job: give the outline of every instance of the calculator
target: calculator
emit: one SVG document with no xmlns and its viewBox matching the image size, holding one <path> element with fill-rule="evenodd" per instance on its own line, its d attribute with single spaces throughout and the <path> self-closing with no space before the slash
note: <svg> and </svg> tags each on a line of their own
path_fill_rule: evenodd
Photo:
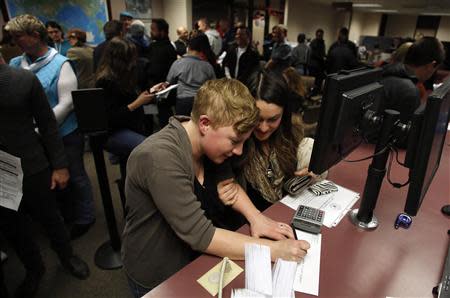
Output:
<svg viewBox="0 0 450 298">
<path fill-rule="evenodd" d="M 311 233 L 316 234 L 320 233 L 324 218 L 324 211 L 319 209 L 314 208 L 302 205 L 300 205 L 297 210 L 292 220 L 292 225 L 297 229 Z"/>
</svg>

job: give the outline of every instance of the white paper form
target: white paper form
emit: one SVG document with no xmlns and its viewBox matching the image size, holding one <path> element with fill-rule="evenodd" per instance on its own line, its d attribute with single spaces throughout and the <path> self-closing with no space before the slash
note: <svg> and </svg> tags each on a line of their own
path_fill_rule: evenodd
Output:
<svg viewBox="0 0 450 298">
<path fill-rule="evenodd" d="M 246 243 L 245 246 L 245 285 L 246 289 L 266 295 L 271 296 L 272 294 L 272 279 L 271 256 L 270 247 L 262 245 L 256 244 L 250 244 Z"/>
<path fill-rule="evenodd" d="M 272 281 L 273 289 L 272 298 L 294 298 L 295 296 L 293 289 L 293 285 L 295 277 L 296 271 L 298 265 L 297 262 L 291 261 L 285 261 L 281 259 L 277 259 L 273 269 L 273 274 Z"/>
<path fill-rule="evenodd" d="M 284 197 L 281 202 L 296 211 L 299 205 L 303 205 L 325 211 L 324 221 L 323 224 L 329 228 L 336 226 L 345 215 L 349 211 L 359 198 L 359 194 L 336 184 L 334 184 L 338 187 L 338 191 L 326 195 L 316 196 L 306 189 L 297 196 L 296 197 L 288 196 Z"/>
<path fill-rule="evenodd" d="M 0 151 L 0 206 L 17 211 L 19 208 L 23 193 L 22 191 L 23 179 L 23 173 L 21 165 L 21 160 L 18 158 L 1 150 Z"/>
<path fill-rule="evenodd" d="M 303 231 L 295 230 L 298 240 L 305 240 L 309 242 L 310 248 L 307 253 L 303 260 L 298 263 L 297 270 L 295 276 L 293 287 L 295 291 L 317 296 L 319 295 L 320 264 L 322 234 L 311 234 Z"/>
</svg>

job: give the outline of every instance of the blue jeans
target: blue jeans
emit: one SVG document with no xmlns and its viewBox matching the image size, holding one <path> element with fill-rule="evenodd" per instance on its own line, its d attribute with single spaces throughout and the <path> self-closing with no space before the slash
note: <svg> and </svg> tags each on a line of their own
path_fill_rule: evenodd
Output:
<svg viewBox="0 0 450 298">
<path fill-rule="evenodd" d="M 95 216 L 93 194 L 91 183 L 85 169 L 83 160 L 84 148 L 84 139 L 81 133 L 80 134 L 77 130 L 63 137 L 63 142 L 65 147 L 65 151 L 69 162 L 70 184 L 70 195 L 72 198 L 75 212 L 74 217 L 74 224 L 87 224 L 91 223 L 95 220 Z"/>
<path fill-rule="evenodd" d="M 110 134 L 106 142 L 105 146 L 105 150 L 120 157 L 122 159 L 127 160 L 133 149 L 145 140 L 146 137 L 129 129 L 120 129 Z"/>
<path fill-rule="evenodd" d="M 140 298 L 149 292 L 152 289 L 146 288 L 138 284 L 134 281 L 127 275 L 128 284 L 134 298 Z"/>
</svg>

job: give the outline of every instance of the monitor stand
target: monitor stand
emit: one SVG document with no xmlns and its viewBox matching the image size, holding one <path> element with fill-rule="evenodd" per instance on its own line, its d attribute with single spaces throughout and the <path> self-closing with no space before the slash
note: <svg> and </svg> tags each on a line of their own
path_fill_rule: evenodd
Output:
<svg viewBox="0 0 450 298">
<path fill-rule="evenodd" d="M 361 201 L 360 208 L 352 210 L 349 214 L 349 216 L 353 224 L 362 229 L 367 230 L 377 229 L 379 222 L 373 213 L 377 202 L 378 197 L 386 171 L 386 165 L 390 152 L 387 148 L 391 140 L 393 130 L 397 124 L 400 114 L 399 112 L 392 110 L 384 110 L 383 121 L 377 144 L 376 145 L 372 162 L 369 168 L 363 195 Z"/>
</svg>

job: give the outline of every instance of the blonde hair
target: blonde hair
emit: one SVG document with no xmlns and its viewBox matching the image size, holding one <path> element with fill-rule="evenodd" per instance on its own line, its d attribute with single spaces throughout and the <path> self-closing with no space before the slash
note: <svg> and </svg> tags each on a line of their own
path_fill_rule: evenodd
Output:
<svg viewBox="0 0 450 298">
<path fill-rule="evenodd" d="M 47 37 L 47 30 L 44 24 L 36 17 L 32 15 L 27 14 L 23 14 L 13 18 L 5 25 L 5 30 L 12 33 L 25 33 L 29 35 L 33 34 L 35 32 L 39 33 L 40 39 L 43 41 L 45 41 Z"/>
<path fill-rule="evenodd" d="M 197 123 L 201 115 L 206 115 L 211 118 L 213 128 L 228 126 L 232 125 L 235 130 L 238 134 L 244 134 L 250 131 L 257 125 L 259 117 L 259 110 L 253 97 L 250 93 L 246 86 L 237 80 L 233 79 L 221 78 L 223 79 L 210 80 L 203 84 L 197 93 L 194 102 L 191 117 L 194 123 Z"/>
</svg>

